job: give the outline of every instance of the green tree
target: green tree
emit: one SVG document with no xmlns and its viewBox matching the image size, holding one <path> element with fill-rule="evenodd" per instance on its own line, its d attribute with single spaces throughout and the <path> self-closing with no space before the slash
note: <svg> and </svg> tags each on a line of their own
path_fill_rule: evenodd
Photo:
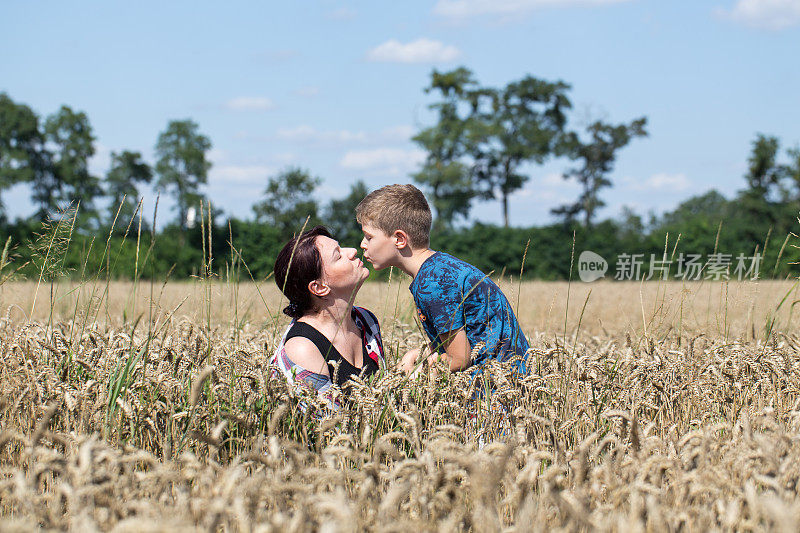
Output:
<svg viewBox="0 0 800 533">
<path fill-rule="evenodd" d="M 358 247 L 362 237 L 361 229 L 355 217 L 355 211 L 356 207 L 369 191 L 364 182 L 359 180 L 351 186 L 349 194 L 345 198 L 331 200 L 324 210 L 324 214 L 323 221 L 330 229 L 333 235 L 345 246 Z"/>
<path fill-rule="evenodd" d="M 50 169 L 51 177 L 39 183 L 34 182 L 34 199 L 40 206 L 40 215 L 52 215 L 54 209 L 63 208 L 71 204 L 77 206 L 80 202 L 79 221 L 97 220 L 97 213 L 93 201 L 102 194 L 99 179 L 91 174 L 88 167 L 90 158 L 95 154 L 94 144 L 95 139 L 87 115 L 82 112 L 76 112 L 67 106 L 62 106 L 59 111 L 49 116 L 45 123 L 45 137 L 48 149 L 52 154 Z"/>
<path fill-rule="evenodd" d="M 257 222 L 269 224 L 278 229 L 283 239 L 287 239 L 299 231 L 308 216 L 310 218 L 307 227 L 319 223 L 317 202 L 312 198 L 315 188 L 322 182 L 319 178 L 311 176 L 308 171 L 298 168 L 288 168 L 269 179 L 265 190 L 263 200 L 257 203 L 253 207 Z"/>
<path fill-rule="evenodd" d="M 785 175 L 789 180 L 793 189 L 793 195 L 795 199 L 800 198 L 800 146 L 795 147 L 787 150 L 787 154 L 790 160 L 789 164 L 785 166 Z"/>
<path fill-rule="evenodd" d="M 449 72 L 433 71 L 430 85 L 425 90 L 426 94 L 436 91 L 441 95 L 441 100 L 428 106 L 437 113 L 438 119 L 434 126 L 424 129 L 414 137 L 413 141 L 426 150 L 427 156 L 420 171 L 413 175 L 413 179 L 429 192 L 438 226 L 449 227 L 456 217 L 467 217 L 471 207 L 471 203 L 477 194 L 472 179 L 470 166 L 464 161 L 470 151 L 470 126 L 469 109 L 465 107 L 469 100 L 470 93 L 477 89 L 477 84 L 468 68 L 461 67 Z"/>
<path fill-rule="evenodd" d="M 581 166 L 570 169 L 563 175 L 564 179 L 576 179 L 582 188 L 582 193 L 576 202 L 553 209 L 551 212 L 562 217 L 567 221 L 575 220 L 579 214 L 583 213 L 585 227 L 590 228 L 597 210 L 606 204 L 599 196 L 600 191 L 612 185 L 608 175 L 613 169 L 618 150 L 627 145 L 634 138 L 648 135 L 645 129 L 647 119 L 643 117 L 633 121 L 629 124 L 612 125 L 597 121 L 591 124 L 587 129 L 589 140 L 581 143 L 577 135 L 571 135 L 571 157 L 579 161 Z"/>
<path fill-rule="evenodd" d="M 559 155 L 565 151 L 564 128 L 567 119 L 565 111 L 572 107 L 567 95 L 570 86 L 562 81 L 551 82 L 527 76 L 521 80 L 510 83 L 503 89 L 483 89 L 471 94 L 473 111 L 470 126 L 473 132 L 471 146 L 475 166 L 476 176 L 486 197 L 501 198 L 504 226 L 509 227 L 509 211 L 508 200 L 511 194 L 523 187 L 530 177 L 521 172 L 521 166 L 526 163 L 543 164 L 551 155 Z"/>
<path fill-rule="evenodd" d="M 46 172 L 46 159 L 43 147 L 44 141 L 43 136 L 39 128 L 39 118 L 27 105 L 15 103 L 6 93 L 0 93 L 0 192 L 14 184 L 39 180 Z M 4 216 L 4 206 L 0 196 L 0 216 Z"/>
<path fill-rule="evenodd" d="M 777 137 L 758 134 L 756 138 L 752 143 L 752 150 L 748 160 L 748 170 L 745 177 L 748 187 L 746 194 L 755 199 L 767 200 L 770 194 L 779 183 L 784 173 L 785 167 L 776 163 L 780 144 Z"/>
<path fill-rule="evenodd" d="M 748 240 L 754 239 L 763 231 L 767 231 L 770 227 L 774 228 L 784 215 L 779 204 L 779 198 L 788 196 L 788 192 L 782 190 L 784 184 L 782 179 L 789 174 L 788 167 L 779 163 L 778 158 L 780 144 L 777 137 L 757 134 L 751 145 L 751 152 L 748 158 L 748 169 L 744 176 L 746 188 L 741 191 L 737 200 L 740 208 L 739 218 L 735 222 L 743 224 L 742 230 Z"/>
<path fill-rule="evenodd" d="M 656 223 L 659 228 L 673 228 L 681 232 L 681 224 L 693 223 L 700 218 L 707 223 L 705 227 L 715 227 L 730 215 L 730 203 L 718 190 L 713 189 L 703 194 L 683 201 L 674 209 L 663 214 Z"/>
<path fill-rule="evenodd" d="M 140 152 L 124 151 L 119 154 L 112 152 L 111 157 L 111 166 L 106 177 L 106 195 L 110 200 L 108 224 L 112 223 L 116 217 L 118 227 L 127 227 L 136 210 L 139 200 L 139 194 L 138 185 L 150 183 L 153 177 L 153 172 L 151 168 L 142 158 Z"/>
<path fill-rule="evenodd" d="M 156 186 L 159 191 L 167 191 L 174 196 L 179 217 L 179 227 L 184 231 L 187 226 L 187 216 L 190 207 L 198 207 L 203 197 L 199 188 L 206 183 L 211 164 L 207 159 L 207 153 L 211 148 L 211 142 L 208 137 L 200 133 L 198 125 L 190 119 L 170 121 L 166 130 L 159 135 L 156 145 L 156 172 L 158 176 Z"/>
</svg>

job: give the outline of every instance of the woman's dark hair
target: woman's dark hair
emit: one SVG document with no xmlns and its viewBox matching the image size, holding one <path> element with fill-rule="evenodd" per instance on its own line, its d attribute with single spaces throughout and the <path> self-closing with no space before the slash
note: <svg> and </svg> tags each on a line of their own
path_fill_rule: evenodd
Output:
<svg viewBox="0 0 800 533">
<path fill-rule="evenodd" d="M 321 236 L 332 238 L 330 232 L 323 226 L 316 226 L 289 241 L 278 254 L 274 268 L 275 280 L 278 287 L 289 300 L 289 305 L 282 311 L 294 319 L 300 318 L 313 308 L 313 300 L 308 288 L 310 282 L 320 278 L 322 274 L 322 262 L 319 251 L 315 243 L 316 237 Z"/>
</svg>

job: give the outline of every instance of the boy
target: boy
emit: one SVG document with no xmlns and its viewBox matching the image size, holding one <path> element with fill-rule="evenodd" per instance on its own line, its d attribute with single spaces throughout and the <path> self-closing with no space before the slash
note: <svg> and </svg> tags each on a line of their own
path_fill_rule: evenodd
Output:
<svg viewBox="0 0 800 533">
<path fill-rule="evenodd" d="M 431 250 L 428 245 L 432 219 L 431 211 L 422 192 L 412 185 L 389 185 L 368 194 L 356 207 L 356 215 L 364 234 L 361 244 L 365 258 L 378 270 L 391 266 L 395 266 L 413 278 L 410 287 L 422 325 L 431 342 L 431 348 L 448 364 L 451 371 L 463 370 L 472 365 L 480 365 L 491 359 L 504 361 L 519 355 L 518 371 L 525 372 L 524 358 L 529 346 L 508 300 L 496 284 L 475 267 L 448 254 Z M 403 357 L 402 368 L 407 374 L 413 370 L 420 355 L 420 350 L 412 350 Z"/>
</svg>

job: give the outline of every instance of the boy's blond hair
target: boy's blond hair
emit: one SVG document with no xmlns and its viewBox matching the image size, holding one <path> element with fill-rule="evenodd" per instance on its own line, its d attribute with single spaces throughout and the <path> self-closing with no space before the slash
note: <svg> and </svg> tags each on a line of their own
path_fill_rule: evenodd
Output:
<svg viewBox="0 0 800 533">
<path fill-rule="evenodd" d="M 358 222 L 363 225 L 371 225 L 381 230 L 387 235 L 391 235 L 398 230 L 404 231 L 408 235 L 411 248 L 428 248 L 432 219 L 431 210 L 422 192 L 414 186 L 409 184 L 396 184 L 385 186 L 370 193 L 356 206 L 356 217 Z"/>
</svg>

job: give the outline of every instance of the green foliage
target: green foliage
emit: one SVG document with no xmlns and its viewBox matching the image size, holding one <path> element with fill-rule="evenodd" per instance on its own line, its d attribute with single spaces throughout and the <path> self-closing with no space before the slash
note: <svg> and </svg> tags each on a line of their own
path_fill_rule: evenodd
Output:
<svg viewBox="0 0 800 533">
<path fill-rule="evenodd" d="M 425 89 L 426 93 L 437 91 L 442 99 L 428 106 L 438 114 L 438 121 L 434 126 L 424 129 L 412 139 L 428 153 L 420 171 L 413 175 L 413 179 L 429 191 L 433 210 L 436 212 L 436 226 L 449 227 L 457 217 L 467 218 L 472 201 L 478 194 L 473 184 L 471 167 L 462 160 L 469 154 L 471 147 L 471 134 L 470 129 L 473 122 L 470 118 L 468 109 L 464 109 L 465 99 L 477 89 L 476 82 L 468 69 L 461 67 L 452 71 L 441 73 L 434 69 L 430 86 Z"/>
<path fill-rule="evenodd" d="M 111 152 L 111 166 L 106 176 L 105 187 L 105 194 L 110 200 L 109 210 L 106 221 L 109 226 L 116 220 L 115 227 L 127 228 L 137 210 L 139 199 L 138 185 L 152 182 L 153 172 L 148 164 L 144 162 L 140 153 L 126 150 L 120 153 Z"/>
<path fill-rule="evenodd" d="M 6 188 L 17 183 L 30 182 L 39 178 L 45 171 L 45 159 L 43 153 L 44 138 L 39 128 L 39 120 L 37 116 L 27 105 L 17 104 L 5 93 L 0 93 L 0 194 Z M 4 214 L 2 201 L 0 201 L 0 216 Z"/>
<path fill-rule="evenodd" d="M 278 253 L 286 241 L 282 237 L 280 230 L 273 226 L 252 221 L 246 221 L 234 218 L 229 220 L 234 247 L 241 252 L 242 258 L 255 279 L 263 279 L 271 273 Z"/>
<path fill-rule="evenodd" d="M 760 270 L 763 277 L 798 275 L 791 262 L 800 260 L 800 250 L 793 247 L 794 239 L 783 245 L 787 235 L 797 230 L 797 208 L 795 203 L 774 204 L 776 224 L 754 218 L 741 209 L 740 199 L 728 200 L 714 191 L 686 200 L 674 210 L 645 223 L 636 213 L 628 212 L 622 219 L 598 221 L 590 229 L 578 222 L 532 227 L 507 227 L 478 223 L 467 227 L 439 229 L 432 234 L 431 247 L 452 254 L 495 276 L 518 276 L 526 244 L 530 240 L 524 271 L 525 279 L 568 279 L 573 237 L 576 251 L 593 250 L 609 262 L 607 278 L 612 276 L 620 254 L 643 254 L 642 272 L 648 272 L 651 254 L 660 260 L 667 241 L 667 254 L 677 261 L 681 254 L 701 254 L 704 260 L 713 252 L 751 256 L 756 250 L 765 254 Z M 91 235 L 70 232 L 66 219 L 51 223 L 50 229 L 59 228 L 57 235 L 24 222 L 9 226 L 0 237 L 5 243 L 10 237 L 15 254 L 8 254 L 6 269 L 35 281 L 43 271 L 45 281 L 61 276 L 80 277 L 82 272 L 99 273 L 112 279 L 133 279 L 136 271 L 137 243 L 132 235 L 115 234 L 109 242 L 109 253 L 104 255 L 104 245 Z M 275 258 L 287 239 L 278 227 L 253 220 L 229 219 L 218 225 L 212 224 L 213 275 L 224 276 L 233 262 L 231 242 L 255 280 L 263 280 L 271 274 Z M 145 279 L 181 279 L 202 274 L 203 264 L 203 239 L 200 226 L 184 230 L 174 223 L 160 230 L 151 244 L 152 233 L 141 233 L 138 273 Z M 352 234 L 339 231 L 335 234 L 345 245 L 356 246 L 361 236 L 353 226 Z M 143 252 L 152 245 L 152 252 L 143 266 Z M 373 279 L 386 279 L 387 271 L 373 274 Z M 337 220 L 321 219 L 335 229 Z M 49 256 L 47 243 L 52 241 L 51 250 L 59 249 Z M 338 221 L 342 223 L 351 211 L 346 211 Z M 181 238 L 185 239 L 183 247 L 174 245 Z M 243 281 L 250 277 L 243 268 Z"/>
<path fill-rule="evenodd" d="M 363 236 L 361 229 L 354 215 L 356 207 L 369 191 L 363 181 L 359 180 L 351 186 L 349 194 L 345 198 L 331 200 L 324 210 L 323 220 L 330 230 L 333 236 L 341 242 L 343 246 L 358 248 Z"/>
<path fill-rule="evenodd" d="M 571 226 L 560 224 L 527 228 L 515 228 L 477 223 L 471 227 L 456 231 L 442 232 L 432 235 L 432 247 L 456 256 L 472 264 L 484 272 L 493 272 L 496 277 L 502 274 L 518 276 L 522 266 L 521 262 L 526 245 L 530 241 L 524 271 L 524 278 L 549 280 L 566 279 L 569 275 L 570 257 L 574 235 L 577 250 L 590 249 L 607 258 L 615 258 L 618 251 L 617 247 L 620 225 L 613 221 L 603 221 L 591 232 L 578 225 Z"/>
<path fill-rule="evenodd" d="M 76 221 L 78 217 L 78 206 L 72 206 L 65 210 L 60 212 L 53 218 L 43 222 L 38 232 L 34 233 L 36 239 L 29 243 L 31 262 L 38 272 L 39 281 L 52 281 L 70 271 L 70 266 L 66 263 Z"/>
<path fill-rule="evenodd" d="M 521 166 L 526 163 L 542 164 L 551 156 L 564 153 L 564 129 L 567 119 L 565 112 L 572 107 L 567 95 L 570 86 L 562 81 L 552 82 L 527 76 L 520 80 L 510 83 L 504 89 L 482 89 L 473 95 L 472 127 L 476 131 L 472 145 L 472 155 L 479 186 L 487 197 L 500 198 L 502 202 L 504 226 L 509 227 L 508 199 L 510 195 L 522 188 L 529 179 L 528 175 L 521 173 Z"/>
<path fill-rule="evenodd" d="M 581 162 L 580 166 L 569 170 L 562 176 L 566 179 L 576 179 L 582 188 L 582 193 L 576 202 L 551 210 L 554 214 L 562 216 L 566 221 L 574 221 L 579 214 L 583 213 L 585 227 L 591 227 L 593 219 L 598 209 L 606 205 L 599 195 L 600 190 L 613 185 L 608 176 L 613 169 L 617 151 L 628 144 L 635 137 L 646 136 L 646 118 L 642 117 L 633 121 L 629 124 L 612 125 L 597 121 L 591 124 L 587 129 L 590 139 L 582 143 L 574 133 L 567 143 L 572 158 Z"/>
<path fill-rule="evenodd" d="M 63 209 L 70 205 L 76 206 L 80 203 L 81 226 L 97 227 L 98 217 L 94 204 L 95 199 L 102 194 L 99 179 L 89 173 L 89 160 L 95 153 L 94 143 L 95 139 L 87 115 L 82 112 L 76 112 L 67 106 L 62 106 L 59 111 L 48 117 L 45 123 L 44 130 L 47 147 L 51 154 L 50 179 L 34 185 L 35 190 L 40 194 L 35 195 L 42 214 L 52 215 L 55 209 Z"/>
<path fill-rule="evenodd" d="M 752 145 L 752 151 L 748 159 L 748 171 L 745 177 L 748 187 L 747 194 L 760 199 L 766 199 L 773 188 L 780 182 L 784 169 L 776 163 L 779 147 L 779 140 L 775 137 L 758 134 Z"/>
<path fill-rule="evenodd" d="M 436 124 L 421 131 L 413 140 L 428 152 L 422 169 L 413 176 L 415 181 L 427 189 L 437 216 L 437 226 L 447 229 L 457 217 L 467 218 L 473 199 L 502 199 L 504 226 L 509 226 L 508 200 L 511 194 L 523 187 L 530 177 L 520 171 L 524 163 L 542 164 L 547 158 L 564 152 L 564 128 L 567 118 L 565 112 L 572 106 L 566 94 L 571 86 L 560 81 L 550 82 L 527 76 L 500 89 L 479 86 L 471 71 L 461 67 L 449 72 L 433 71 L 430 85 L 425 92 L 439 92 L 440 99 L 429 107 L 438 113 Z"/>
<path fill-rule="evenodd" d="M 179 225 L 182 230 L 187 228 L 187 217 L 190 207 L 196 209 L 202 199 L 200 187 L 206 184 L 211 163 L 207 159 L 207 154 L 211 147 L 211 141 L 204 135 L 199 132 L 199 126 L 191 120 L 174 120 L 169 123 L 166 130 L 159 135 L 155 148 L 157 157 L 156 170 L 158 177 L 156 184 L 158 190 L 167 191 L 174 196 L 179 217 Z"/>
<path fill-rule="evenodd" d="M 135 348 L 135 343 L 132 342 L 126 358 L 118 360 L 115 370 L 109 380 L 108 387 L 107 402 L 105 416 L 105 429 L 107 433 L 110 429 L 109 425 L 115 414 L 118 406 L 118 400 L 124 400 L 129 388 L 132 383 L 134 374 L 133 370 L 143 355 L 148 350 L 150 341 L 149 335 L 144 345 L 137 350 Z M 139 321 L 137 319 L 132 328 L 131 337 L 132 339 Z"/>
<path fill-rule="evenodd" d="M 584 138 L 565 130 L 568 84 L 527 77 L 499 89 L 482 87 L 464 67 L 447 72 L 434 71 L 427 91 L 440 97 L 431 106 L 439 121 L 413 138 L 429 155 L 414 179 L 427 189 L 437 216 L 431 246 L 462 258 L 486 272 L 517 276 L 522 268 L 526 278 L 568 279 L 572 251 L 592 250 L 605 258 L 612 269 L 622 254 L 641 254 L 645 272 L 652 256 L 660 259 L 665 252 L 676 261 L 684 254 L 763 254 L 762 277 L 795 275 L 791 263 L 800 260 L 800 250 L 790 236 L 796 232 L 800 189 L 800 146 L 781 152 L 779 139 L 758 133 L 753 143 L 743 191 L 730 200 L 714 190 L 686 200 L 673 210 L 646 221 L 629 209 L 617 220 L 595 221 L 618 151 L 634 138 L 646 135 L 644 117 L 619 126 L 598 121 L 590 125 Z M 134 219 L 140 186 L 153 180 L 154 173 L 139 152 L 112 153 L 110 168 L 102 184 L 88 172 L 88 160 L 94 153 L 94 138 L 87 116 L 64 105 L 41 125 L 33 110 L 0 93 L 0 191 L 14 183 L 30 182 L 34 202 L 39 205 L 38 217 L 10 222 L 0 214 L 0 239 L 5 244 L 0 259 L 0 284 L 10 276 L 49 282 L 60 277 L 122 279 L 237 275 L 246 272 L 258 281 L 270 276 L 278 250 L 304 225 L 327 224 L 344 245 L 357 246 L 362 236 L 354 215 L 355 207 L 368 191 L 363 181 L 352 185 L 346 197 L 332 199 L 320 207 L 313 196 L 322 179 L 301 168 L 290 168 L 269 178 L 262 200 L 253 206 L 255 220 L 227 219 L 215 209 L 206 228 L 187 225 L 187 213 L 198 208 L 210 166 L 206 155 L 212 144 L 191 120 L 171 121 L 156 143 L 158 189 L 174 194 L 180 219 L 155 232 L 146 217 Z M 507 214 L 504 227 L 478 223 L 468 226 L 453 225 L 459 218 L 466 220 L 473 201 L 496 196 L 507 198 L 530 178 L 519 171 L 523 163 L 540 163 L 556 155 L 569 155 L 580 164 L 564 174 L 584 187 L 579 201 L 562 208 L 563 223 L 527 228 L 509 227 Z M 93 203 L 101 193 L 111 201 L 104 229 L 100 229 Z M 531 241 L 524 267 L 521 263 L 527 242 Z M 119 207 L 114 232 L 110 228 Z M 386 278 L 387 270 L 373 275 Z"/>
<path fill-rule="evenodd" d="M 785 172 L 785 176 L 789 183 L 789 189 L 787 195 L 788 199 L 795 198 L 800 198 L 800 146 L 797 146 L 786 151 L 790 160 L 788 164 L 784 166 Z"/>
<path fill-rule="evenodd" d="M 312 227 L 319 222 L 317 203 L 312 196 L 317 186 L 321 183 L 321 179 L 312 176 L 308 171 L 298 168 L 289 168 L 270 178 L 264 193 L 263 200 L 252 206 L 258 222 L 271 225 L 279 230 L 279 233 L 286 241 L 299 232 L 308 218 L 307 227 Z"/>
</svg>

